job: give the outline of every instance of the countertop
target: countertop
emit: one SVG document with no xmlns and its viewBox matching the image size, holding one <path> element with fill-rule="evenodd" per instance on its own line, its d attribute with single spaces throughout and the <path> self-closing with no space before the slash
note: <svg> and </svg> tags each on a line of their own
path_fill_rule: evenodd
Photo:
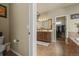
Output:
<svg viewBox="0 0 79 59">
<path fill-rule="evenodd" d="M 54 30 L 37 30 L 37 32 L 52 32 Z"/>
</svg>

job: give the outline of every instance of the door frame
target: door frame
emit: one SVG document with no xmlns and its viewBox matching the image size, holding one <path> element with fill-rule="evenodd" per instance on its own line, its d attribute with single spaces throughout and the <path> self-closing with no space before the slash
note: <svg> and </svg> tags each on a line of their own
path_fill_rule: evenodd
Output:
<svg viewBox="0 0 79 59">
<path fill-rule="evenodd" d="M 37 54 L 37 35 L 36 37 L 37 33 L 37 25 L 36 27 L 37 23 L 37 3 L 29 3 L 29 27 L 30 25 L 29 30 L 29 35 L 30 33 L 29 38 L 29 56 L 36 56 Z"/>
<path fill-rule="evenodd" d="M 54 25 L 55 23 L 55 30 L 54 28 L 55 34 L 54 32 L 55 36 L 54 34 L 55 38 L 54 42 L 55 41 L 56 42 L 57 41 L 56 36 L 56 19 L 57 17 L 61 17 L 65 16 L 66 18 L 66 28 L 65 37 L 66 37 L 65 41 L 66 45 L 68 42 L 68 15 L 59 15 L 61 16 L 56 16 L 55 19 L 54 23 L 55 21 Z"/>
</svg>

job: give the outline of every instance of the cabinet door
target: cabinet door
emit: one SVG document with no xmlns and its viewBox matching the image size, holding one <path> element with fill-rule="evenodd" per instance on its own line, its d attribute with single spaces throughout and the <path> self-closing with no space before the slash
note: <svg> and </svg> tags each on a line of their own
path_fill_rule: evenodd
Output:
<svg viewBox="0 0 79 59">
<path fill-rule="evenodd" d="M 42 32 L 37 32 L 37 40 L 39 41 L 43 41 L 44 39 L 44 33 Z"/>
<path fill-rule="evenodd" d="M 51 42 L 51 32 L 47 32 L 47 37 L 46 41 L 49 42 Z"/>
<path fill-rule="evenodd" d="M 38 41 L 47 42 L 51 42 L 51 32 L 37 32 L 37 39 Z"/>
<path fill-rule="evenodd" d="M 44 42 L 48 42 L 47 36 L 47 32 L 43 32 L 43 40 Z"/>
</svg>

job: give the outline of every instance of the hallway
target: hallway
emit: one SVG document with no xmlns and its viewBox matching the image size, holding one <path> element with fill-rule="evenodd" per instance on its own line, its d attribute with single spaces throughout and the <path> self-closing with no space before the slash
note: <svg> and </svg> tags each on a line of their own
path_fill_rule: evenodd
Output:
<svg viewBox="0 0 79 59">
<path fill-rule="evenodd" d="M 71 47 L 71 49 L 67 44 L 66 45 L 64 41 L 57 41 L 56 43 L 52 43 L 48 46 L 37 45 L 39 46 L 38 47 L 37 52 L 38 56 L 78 56 L 79 55 L 78 51 L 77 53 L 75 49 L 73 48 L 75 47 Z"/>
</svg>

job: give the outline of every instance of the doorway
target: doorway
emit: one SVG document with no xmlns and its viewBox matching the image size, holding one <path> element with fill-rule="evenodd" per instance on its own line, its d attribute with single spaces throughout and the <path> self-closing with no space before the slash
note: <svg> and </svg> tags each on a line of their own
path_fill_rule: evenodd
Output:
<svg viewBox="0 0 79 59">
<path fill-rule="evenodd" d="M 67 21 L 66 16 L 62 16 L 60 17 L 56 17 L 55 24 L 56 31 L 55 29 L 55 31 L 56 35 L 55 33 L 56 41 L 64 41 L 65 43 L 67 34 L 67 27 L 66 29 L 67 25 Z"/>
<path fill-rule="evenodd" d="M 38 19 L 36 21 L 37 24 L 35 28 L 36 28 L 36 32 L 35 32 L 37 35 L 36 35 L 37 38 L 36 38 L 37 40 L 36 40 L 37 44 L 36 45 L 38 46 L 36 48 L 37 48 L 37 51 L 35 51 L 37 53 L 38 56 L 46 56 L 46 55 L 49 55 L 50 56 L 50 55 L 53 55 L 54 56 L 54 55 L 63 55 L 62 51 L 63 52 L 63 48 L 65 44 L 61 42 L 59 43 L 59 42 L 55 42 L 58 41 L 57 38 L 63 38 L 62 40 L 61 39 L 59 41 L 64 41 L 65 42 L 66 41 L 66 36 L 67 34 L 66 33 L 67 33 L 67 29 L 66 26 L 67 24 L 66 23 L 67 23 L 67 19 L 66 19 L 66 16 L 62 16 L 62 17 L 56 17 L 56 18 L 51 16 L 48 17 L 46 14 L 43 14 L 39 11 L 40 10 L 39 7 L 41 5 L 43 6 L 42 4 L 39 5 L 37 4 L 37 15 L 36 15 Z M 65 18 L 63 19 L 65 24 L 64 24 L 65 26 L 62 25 L 62 27 L 65 27 L 64 29 L 64 31 L 62 31 L 62 35 L 60 36 L 57 35 L 58 33 L 56 33 L 57 30 L 56 30 L 57 28 L 56 28 L 56 22 L 58 22 L 57 20 L 57 18 L 59 19 L 61 19 L 61 18 Z M 51 22 L 52 22 L 52 26 L 49 26 L 52 27 L 51 29 L 47 29 L 48 26 L 47 25 L 48 24 L 48 19 L 50 19 L 50 18 L 53 20 Z M 53 39 L 51 40 L 50 35 Z M 52 36 L 51 35 L 50 33 L 52 33 Z M 46 7 L 47 7 L 47 4 L 46 4 Z M 62 23 L 62 22 L 59 22 L 59 23 Z M 50 22 L 49 24 L 51 24 Z M 60 35 L 61 33 L 59 33 Z M 49 40 L 48 42 L 47 40 Z M 47 37 L 47 36 L 49 36 Z M 51 42 L 49 43 L 49 42 Z M 38 43 L 40 43 L 38 44 Z M 61 47 L 61 46 L 63 46 Z M 53 5 L 53 4 L 52 4 Z M 45 5 L 44 6 L 45 6 Z M 56 16 L 56 15 L 55 15 Z M 54 19 L 55 18 L 55 19 Z M 60 52 L 59 52 L 60 51 Z"/>
</svg>

